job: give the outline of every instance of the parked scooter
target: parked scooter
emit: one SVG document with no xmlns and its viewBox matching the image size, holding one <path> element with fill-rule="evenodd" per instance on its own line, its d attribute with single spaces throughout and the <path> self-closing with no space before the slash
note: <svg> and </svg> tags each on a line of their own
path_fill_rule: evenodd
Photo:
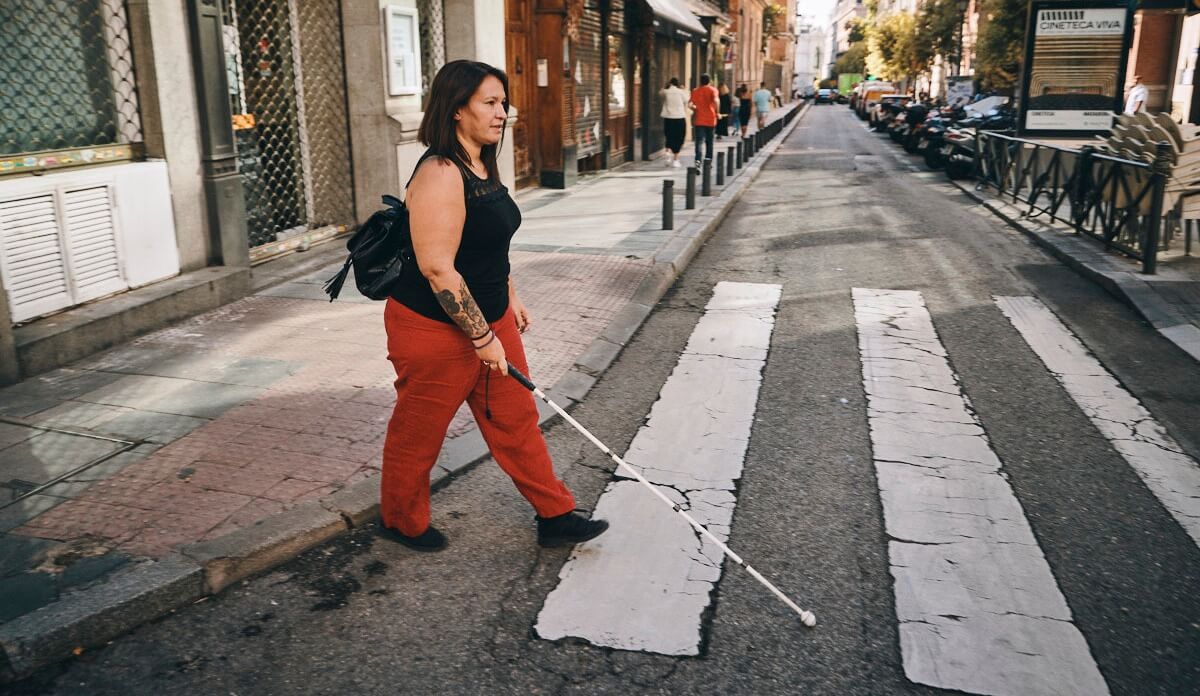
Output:
<svg viewBox="0 0 1200 696">
<path fill-rule="evenodd" d="M 970 176 L 974 164 L 978 131 L 1004 132 L 1011 133 L 1016 127 L 1016 115 L 1010 107 L 1002 105 L 991 109 L 981 117 L 965 119 L 952 128 L 946 129 L 945 142 L 940 151 L 945 161 L 945 172 L 950 179 L 960 179 Z"/>
</svg>

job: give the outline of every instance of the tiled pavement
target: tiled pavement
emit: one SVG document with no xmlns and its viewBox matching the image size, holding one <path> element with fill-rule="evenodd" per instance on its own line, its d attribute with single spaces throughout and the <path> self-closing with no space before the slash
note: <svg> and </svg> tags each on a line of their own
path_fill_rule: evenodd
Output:
<svg viewBox="0 0 1200 696">
<path fill-rule="evenodd" d="M 280 285 L 0 392 L 0 623 L 51 600 L 62 590 L 81 585 L 137 558 L 159 558 L 182 545 L 221 536 L 303 502 L 318 499 L 378 472 L 384 432 L 394 400 L 382 321 L 382 306 L 347 291 L 335 304 L 327 302 L 320 285 L 334 267 Z M 542 385 L 554 384 L 630 301 L 672 233 L 661 231 L 661 181 L 676 179 L 676 231 L 699 213 L 683 210 L 685 169 L 668 169 L 658 161 L 631 165 L 609 174 L 588 178 L 568 192 L 538 190 L 518 196 L 525 219 L 512 248 L 513 278 L 535 321 L 525 337 L 532 377 Z M 449 437 L 461 436 L 475 428 L 465 407 L 452 424 Z"/>
</svg>

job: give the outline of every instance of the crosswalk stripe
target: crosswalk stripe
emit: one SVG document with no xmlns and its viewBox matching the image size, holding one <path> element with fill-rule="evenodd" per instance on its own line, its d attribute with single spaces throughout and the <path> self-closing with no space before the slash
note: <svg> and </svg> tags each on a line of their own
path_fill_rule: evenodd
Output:
<svg viewBox="0 0 1200 696">
<path fill-rule="evenodd" d="M 905 673 L 911 681 L 973 693 L 1021 696 L 1108 693 L 1108 689 L 1071 614 L 990 443 L 961 390 L 920 293 L 913 291 L 852 289 L 874 460 L 882 502 Z"/>
<path fill-rule="evenodd" d="M 995 301 L 999 308 L 1096 427 L 1143 480 L 1150 490 L 1196 543 L 1200 546 L 1200 467 L 1162 427 L 1139 401 L 1120 384 L 1055 315 L 1036 298 L 997 296 Z"/>
<path fill-rule="evenodd" d="M 740 478 L 781 290 L 780 285 L 720 282 L 650 413 L 623 458 L 721 540 L 726 542 L 736 502 L 736 481 Z M 699 652 L 703 613 L 710 603 L 711 588 L 720 579 L 723 554 L 715 544 L 699 536 L 680 515 L 658 501 L 637 482 L 622 478 L 608 485 L 593 514 L 613 521 L 609 532 L 578 547 L 560 572 L 560 584 L 548 595 L 534 630 L 548 641 L 573 636 L 600 646 L 673 655 L 695 655 Z"/>
</svg>

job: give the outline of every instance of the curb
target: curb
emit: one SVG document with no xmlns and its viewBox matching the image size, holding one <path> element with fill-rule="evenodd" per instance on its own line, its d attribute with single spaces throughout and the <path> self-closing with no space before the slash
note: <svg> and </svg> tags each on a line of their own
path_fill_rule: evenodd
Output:
<svg viewBox="0 0 1200 696">
<path fill-rule="evenodd" d="M 1004 201 L 980 194 L 971 184 L 960 181 L 949 180 L 955 187 L 1041 247 L 1065 265 L 1103 288 L 1116 298 L 1132 308 L 1166 338 L 1194 359 L 1200 362 L 1200 328 L 1191 323 L 1157 293 L 1141 273 L 1112 268 L 1113 263 L 1106 252 L 1076 235 L 1066 234 L 1050 225 L 1029 219 L 1019 208 Z M 1159 284 L 1174 282 L 1169 280 L 1158 280 Z"/>
<path fill-rule="evenodd" d="M 378 517 L 379 475 L 354 483 L 323 499 L 302 504 L 216 539 L 187 545 L 160 560 L 144 562 L 0 626 L 0 685 L 30 676 L 39 669 L 71 656 L 75 651 L 102 645 L 140 625 L 222 590 L 239 581 L 269 569 L 347 531 L 367 525 Z M 652 266 L 630 300 L 546 394 L 565 409 L 579 403 L 626 346 L 655 307 L 762 170 L 764 164 L 812 106 L 805 103 L 794 119 L 715 194 L 698 206 L 698 218 L 679 229 L 654 257 Z M 477 428 L 445 444 L 431 478 L 432 489 L 437 491 L 490 455 Z M 538 401 L 540 428 L 559 416 L 549 407 Z"/>
</svg>

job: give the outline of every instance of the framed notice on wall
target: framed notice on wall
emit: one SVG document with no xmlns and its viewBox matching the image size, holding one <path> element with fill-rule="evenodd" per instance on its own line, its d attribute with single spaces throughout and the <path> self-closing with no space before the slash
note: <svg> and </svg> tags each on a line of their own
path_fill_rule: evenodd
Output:
<svg viewBox="0 0 1200 696">
<path fill-rule="evenodd" d="M 391 5 L 384 8 L 384 22 L 387 65 L 388 95 L 397 96 L 420 94 L 422 85 L 418 10 L 414 8 Z"/>
<path fill-rule="evenodd" d="M 1132 3 L 1115 0 L 1086 0 L 1071 2 L 1056 0 L 1034 0 L 1030 5 L 1021 88 L 1019 134 L 1030 135 L 1083 137 L 1109 132 L 1115 115 L 1122 109 L 1125 71 L 1132 37 Z"/>
</svg>

